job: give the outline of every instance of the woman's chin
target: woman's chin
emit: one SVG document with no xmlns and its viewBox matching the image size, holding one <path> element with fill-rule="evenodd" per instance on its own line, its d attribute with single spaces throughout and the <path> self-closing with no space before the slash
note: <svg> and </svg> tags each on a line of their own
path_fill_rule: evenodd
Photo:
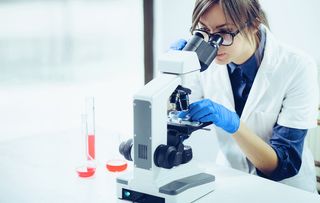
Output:
<svg viewBox="0 0 320 203">
<path fill-rule="evenodd" d="M 218 54 L 215 59 L 215 63 L 221 65 L 225 65 L 229 63 L 229 61 L 226 53 L 222 53 L 224 54 Z"/>
<path fill-rule="evenodd" d="M 219 65 L 225 65 L 229 63 L 231 63 L 226 60 L 223 60 L 215 59 L 214 62 Z"/>
</svg>

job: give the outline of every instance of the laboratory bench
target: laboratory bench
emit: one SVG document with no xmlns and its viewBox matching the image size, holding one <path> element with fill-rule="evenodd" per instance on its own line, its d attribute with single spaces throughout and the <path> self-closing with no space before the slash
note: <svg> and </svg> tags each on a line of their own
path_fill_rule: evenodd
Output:
<svg viewBox="0 0 320 203">
<path fill-rule="evenodd" d="M 116 198 L 116 177 L 126 172 L 120 172 L 116 173 L 107 171 L 105 165 L 107 160 L 118 157 L 117 146 L 117 141 L 109 141 L 106 137 L 104 142 L 102 137 L 96 139 L 96 147 L 97 169 L 95 175 L 89 178 L 79 178 L 75 170 L 81 163 L 82 156 L 81 148 L 77 147 L 81 145 L 79 137 L 71 132 L 61 132 L 44 135 L 28 136 L 0 142 L 0 178 L 1 182 L 0 187 L 0 202 L 10 203 L 13 202 L 33 203 L 42 202 L 48 203 L 53 202 L 79 202 L 109 203 L 116 202 L 125 202 Z M 210 164 L 202 163 L 216 178 L 215 190 L 208 195 L 198 200 L 198 203 L 218 202 L 231 203 L 231 202 L 260 203 L 281 202 L 300 203 L 304 202 L 313 203 L 320 203 L 320 196 L 316 194 L 311 193 L 239 171 L 221 166 Z M 129 163 L 127 171 L 132 170 L 132 163 Z"/>
</svg>

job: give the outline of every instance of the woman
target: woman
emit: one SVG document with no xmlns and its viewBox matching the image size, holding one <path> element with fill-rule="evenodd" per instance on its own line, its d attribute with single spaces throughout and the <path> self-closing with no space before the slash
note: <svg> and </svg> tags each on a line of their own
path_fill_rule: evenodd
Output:
<svg viewBox="0 0 320 203">
<path fill-rule="evenodd" d="M 201 73 L 198 78 L 187 84 L 192 90 L 193 99 L 199 100 L 191 104 L 189 110 L 181 113 L 179 117 L 190 116 L 192 121 L 211 122 L 215 125 L 221 152 L 218 161 L 240 170 L 303 189 L 312 192 L 316 192 L 316 182 L 312 155 L 304 145 L 304 140 L 307 130 L 316 126 L 318 102 L 318 94 L 317 71 L 315 62 L 307 56 L 278 42 L 270 32 L 268 28 L 268 23 L 264 13 L 260 7 L 258 0 L 197 0 L 193 11 L 191 32 L 197 31 L 204 33 L 209 37 L 216 34 L 223 36 L 223 43 L 219 50 L 214 62 L 209 69 Z M 186 42 L 180 42 L 173 48 L 182 49 Z"/>
</svg>

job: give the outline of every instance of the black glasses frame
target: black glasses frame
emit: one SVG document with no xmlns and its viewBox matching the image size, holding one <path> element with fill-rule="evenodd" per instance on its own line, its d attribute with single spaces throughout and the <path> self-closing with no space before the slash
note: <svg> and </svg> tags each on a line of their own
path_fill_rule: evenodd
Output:
<svg viewBox="0 0 320 203">
<path fill-rule="evenodd" d="M 230 35 L 232 40 L 230 44 L 224 44 L 225 40 L 224 39 L 221 45 L 224 46 L 230 46 L 232 45 L 234 41 L 234 37 L 239 33 L 240 33 L 240 30 L 238 30 L 234 32 L 220 32 L 210 33 L 206 30 L 201 28 L 198 29 L 195 29 L 194 32 L 199 31 L 199 32 L 203 32 L 207 34 L 209 38 L 209 42 L 210 40 L 210 39 L 217 35 L 221 36 L 223 39 L 224 37 L 222 36 L 227 35 Z"/>
<path fill-rule="evenodd" d="M 241 30 L 245 28 L 248 24 L 246 22 L 245 25 L 236 31 L 234 32 L 229 32 L 225 31 L 221 32 L 222 31 L 213 33 L 207 32 L 209 31 L 203 28 L 194 29 L 193 33 L 194 32 L 199 31 L 199 32 L 203 32 L 207 34 L 209 38 L 209 42 L 210 40 L 210 39 L 217 35 L 221 36 L 223 39 L 223 35 L 227 35 L 226 34 L 230 35 L 232 39 L 230 44 L 224 44 L 224 39 L 221 45 L 224 46 L 231 46 L 233 44 L 235 36 L 239 34 Z"/>
</svg>

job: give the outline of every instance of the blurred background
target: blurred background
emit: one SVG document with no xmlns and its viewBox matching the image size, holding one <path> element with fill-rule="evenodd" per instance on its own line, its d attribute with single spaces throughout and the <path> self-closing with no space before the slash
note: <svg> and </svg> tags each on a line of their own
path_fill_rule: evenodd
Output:
<svg viewBox="0 0 320 203">
<path fill-rule="evenodd" d="M 97 125 L 110 129 L 123 130 L 122 126 L 128 126 L 123 133 L 128 134 L 132 132 L 132 95 L 143 85 L 157 74 L 157 67 L 156 60 L 160 54 L 166 51 L 171 43 L 181 38 L 188 39 L 194 0 L 157 0 L 151 1 L 133 0 L 0 0 L 0 96 L 0 123 L 2 130 L 0 141 L 17 137 L 44 133 L 50 131 L 59 131 L 77 128 L 78 118 L 82 110 L 84 96 L 96 96 Z M 320 55 L 318 51 L 320 41 L 316 34 L 320 32 L 320 27 L 317 26 L 320 15 L 316 10 L 320 5 L 319 0 L 311 0 L 303 3 L 297 0 L 284 0 L 280 2 L 275 0 L 261 0 L 262 5 L 266 12 L 270 22 L 271 29 L 278 38 L 284 42 L 308 52 L 320 65 Z"/>
<path fill-rule="evenodd" d="M 131 137 L 133 130 L 133 119 L 132 96 L 147 82 L 157 75 L 157 59 L 162 53 L 167 51 L 171 43 L 181 38 L 188 39 L 194 0 L 0 0 L 0 125 L 1 129 L 0 138 L 0 158 L 1 162 L 11 155 L 5 153 L 8 149 L 17 151 L 17 156 L 22 156 L 26 149 L 17 148 L 11 149 L 18 140 L 23 145 L 30 140 L 69 135 L 80 136 L 81 126 L 81 115 L 84 111 L 84 97 L 89 96 L 95 96 L 97 142 L 101 136 L 112 140 L 114 136 Z M 319 39 L 320 28 L 319 24 L 320 14 L 317 10 L 320 6 L 320 0 L 301 1 L 297 0 L 260 0 L 270 22 L 271 29 L 276 36 L 284 42 L 307 52 L 320 64 Z M 200 151 L 202 147 L 201 143 L 212 142 L 211 154 L 214 154 L 218 148 L 214 137 L 208 135 L 197 139 L 198 145 L 193 146 Z M 320 156 L 318 141 L 310 141 Z M 0 173 L 7 170 L 4 165 L 0 164 Z M 314 131 L 314 137 L 319 137 L 319 133 Z M 203 157 L 207 162 L 209 157 Z"/>
<path fill-rule="evenodd" d="M 130 111 L 132 94 L 143 84 L 143 12 L 142 1 L 121 0 L 9 0 L 0 0 L 0 96 L 0 125 L 2 130 L 0 141 L 23 136 L 37 135 L 77 129 L 80 123 L 80 115 L 83 110 L 84 96 L 95 96 L 96 103 L 97 125 L 108 128 L 122 129 L 121 125 L 132 125 L 125 120 L 130 118 Z M 114 108 L 115 112 L 111 112 Z"/>
</svg>

